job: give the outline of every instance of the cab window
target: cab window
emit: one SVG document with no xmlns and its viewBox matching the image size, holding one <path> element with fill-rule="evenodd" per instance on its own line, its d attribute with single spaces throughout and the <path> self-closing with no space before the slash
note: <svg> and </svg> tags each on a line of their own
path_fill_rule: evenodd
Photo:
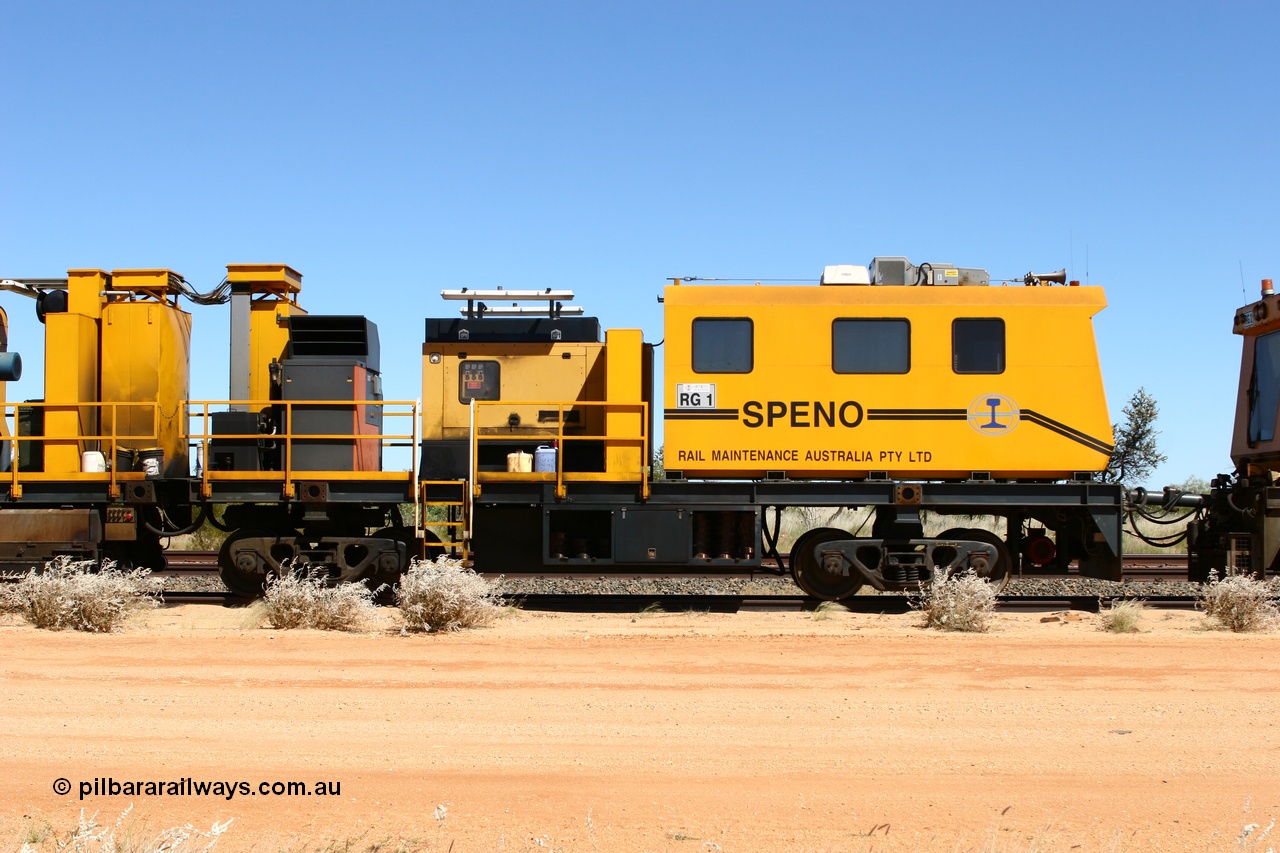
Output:
<svg viewBox="0 0 1280 853">
<path fill-rule="evenodd" d="M 753 369 L 753 321 L 745 318 L 701 318 L 693 320 L 692 331 L 692 368 L 695 373 L 750 373 Z"/>
<path fill-rule="evenodd" d="M 999 374 L 1004 372 L 1006 364 L 1005 320 L 998 318 L 961 318 L 953 321 L 953 371 L 958 374 Z"/>
<path fill-rule="evenodd" d="M 910 371 L 910 325 L 907 319 L 835 319 L 832 329 L 832 368 L 836 374 L 904 374 Z"/>
<path fill-rule="evenodd" d="M 1277 416 L 1280 406 L 1280 332 L 1272 332 L 1258 337 L 1255 346 L 1255 356 L 1249 391 L 1249 407 L 1248 440 L 1251 445 L 1274 441 Z"/>
</svg>

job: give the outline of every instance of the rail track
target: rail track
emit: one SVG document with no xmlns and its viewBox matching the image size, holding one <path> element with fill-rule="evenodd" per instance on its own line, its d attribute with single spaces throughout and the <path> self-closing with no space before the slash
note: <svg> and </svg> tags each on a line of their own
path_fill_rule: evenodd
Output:
<svg viewBox="0 0 1280 853">
<path fill-rule="evenodd" d="M 507 603 L 528 611 L 605 613 L 682 612 L 738 613 L 743 612 L 798 612 L 815 611 L 824 604 L 821 600 L 799 595 L 665 594 L 611 594 L 589 593 L 527 594 L 512 593 L 502 596 Z M 1096 613 L 1116 602 L 1138 598 L 1126 596 L 1034 596 L 1013 595 L 997 597 L 996 612 L 1039 612 L 1078 611 Z M 858 596 L 842 601 L 841 606 L 849 612 L 865 614 L 904 614 L 912 609 L 913 598 L 904 594 Z M 214 604 L 226 606 L 246 606 L 250 601 L 232 594 L 218 591 L 175 591 L 162 594 L 165 604 Z M 1192 596 L 1140 596 L 1146 607 L 1158 609 L 1193 609 L 1197 600 Z"/>
<path fill-rule="evenodd" d="M 802 595 L 776 594 L 614 593 L 506 593 L 503 599 L 526 610 L 569 612 L 624 613 L 649 611 L 734 613 L 741 612 L 800 612 L 817 610 L 824 602 Z M 998 612 L 1044 612 L 1065 611 L 1099 612 L 1113 602 L 1138 597 L 1150 608 L 1191 609 L 1197 600 L 1192 596 L 1123 596 L 1105 595 L 1002 595 L 997 602 Z M 1125 579 L 1138 582 L 1153 582 L 1186 578 L 1186 558 L 1184 554 L 1131 555 L 1125 558 Z M 174 550 L 167 552 L 168 568 L 152 573 L 159 578 L 208 577 L 217 573 L 217 553 L 212 551 Z M 841 603 L 847 610 L 857 613 L 903 614 L 911 610 L 911 597 L 903 594 L 858 595 Z M 162 600 L 167 604 L 210 604 L 226 606 L 244 606 L 247 600 L 221 590 L 165 590 Z M 546 573 L 539 575 L 548 579 L 571 578 L 651 578 L 634 572 Z M 1023 572 L 1023 578 L 1080 578 L 1074 570 L 1067 574 L 1041 575 Z M 684 573 L 667 576 L 675 578 L 734 577 L 723 573 L 712 575 Z M 776 573 L 767 566 L 753 574 L 774 577 Z M 753 572 L 741 572 L 737 577 L 750 578 Z"/>
<path fill-rule="evenodd" d="M 1124 556 L 1124 570 L 1126 579 L 1134 581 L 1159 581 L 1185 578 L 1187 567 L 1186 553 L 1128 555 Z M 217 572 L 217 551 L 172 550 L 165 553 L 169 567 L 154 574 L 160 577 L 201 576 Z M 562 573 L 550 571 L 539 574 L 545 577 L 580 577 L 588 574 L 592 577 L 638 577 L 636 572 L 588 572 Z M 765 565 L 754 573 L 768 575 L 777 572 L 776 563 L 767 560 Z M 1059 574 L 1044 574 L 1023 571 L 1022 577 L 1064 577 Z M 691 577 L 702 577 L 695 573 L 684 573 L 674 576 Z M 1078 577 L 1074 567 L 1065 577 Z M 747 571 L 739 574 L 743 577 L 748 577 L 754 572 Z M 733 574 L 717 573 L 716 577 L 734 576 Z"/>
</svg>

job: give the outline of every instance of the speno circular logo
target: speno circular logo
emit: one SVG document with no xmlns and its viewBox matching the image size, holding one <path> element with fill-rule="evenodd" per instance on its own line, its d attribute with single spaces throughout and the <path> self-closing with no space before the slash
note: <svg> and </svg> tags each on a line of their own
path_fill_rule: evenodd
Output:
<svg viewBox="0 0 1280 853">
<path fill-rule="evenodd" d="M 1009 433 L 1017 426 L 1020 418 L 1020 410 L 1014 400 L 999 394 L 980 395 L 968 406 L 967 419 L 970 426 L 980 434 L 997 436 Z"/>
</svg>

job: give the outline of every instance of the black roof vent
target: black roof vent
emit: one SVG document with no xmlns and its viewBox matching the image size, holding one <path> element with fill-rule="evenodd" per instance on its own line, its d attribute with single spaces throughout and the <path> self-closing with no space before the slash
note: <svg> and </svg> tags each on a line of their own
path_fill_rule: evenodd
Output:
<svg viewBox="0 0 1280 853">
<path fill-rule="evenodd" d="M 362 362 L 369 370 L 379 371 L 379 343 L 377 325 L 360 315 L 295 315 L 288 318 L 290 336 L 286 354 L 286 358 L 348 358 Z"/>
</svg>

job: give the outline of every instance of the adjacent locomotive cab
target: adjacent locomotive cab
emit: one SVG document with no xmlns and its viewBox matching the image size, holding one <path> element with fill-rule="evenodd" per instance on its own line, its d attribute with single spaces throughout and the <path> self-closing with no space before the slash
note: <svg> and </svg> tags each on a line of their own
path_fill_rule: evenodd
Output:
<svg viewBox="0 0 1280 853">
<path fill-rule="evenodd" d="M 1250 573 L 1260 576 L 1280 572 L 1280 424 L 1280 296 L 1276 295 L 1271 279 L 1263 279 L 1259 299 L 1234 312 L 1233 332 L 1243 338 L 1243 344 L 1231 452 L 1235 472 L 1220 475 L 1212 481 L 1210 494 L 1204 505 L 1207 513 L 1189 527 L 1189 579 L 1204 582 L 1215 572 L 1219 575 Z"/>
<path fill-rule="evenodd" d="M 1280 341 L 1280 301 L 1269 279 L 1263 281 L 1261 299 L 1237 311 L 1232 332 L 1243 337 L 1243 343 L 1236 412 L 1231 450 L 1232 461 L 1238 469 L 1250 468 L 1259 471 L 1280 471 Z"/>
</svg>

